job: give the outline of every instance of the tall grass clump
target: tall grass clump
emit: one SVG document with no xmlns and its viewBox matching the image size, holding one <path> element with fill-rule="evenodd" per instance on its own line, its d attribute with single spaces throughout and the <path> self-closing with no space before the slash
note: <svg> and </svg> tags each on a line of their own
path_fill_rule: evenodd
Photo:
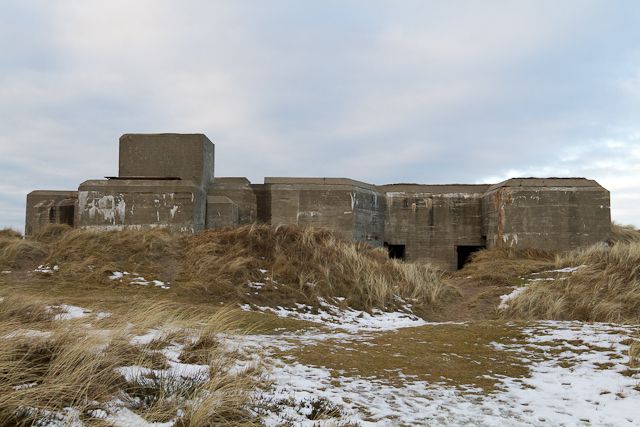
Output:
<svg viewBox="0 0 640 427">
<path fill-rule="evenodd" d="M 507 314 L 514 317 L 532 319 L 550 319 L 640 323 L 640 240 L 628 243 L 616 243 L 611 246 L 600 244 L 558 255 L 555 264 L 556 268 L 579 267 L 575 272 L 557 278 L 553 281 L 545 281 L 529 285 L 526 290 L 511 302 Z"/>
<path fill-rule="evenodd" d="M 0 268 L 5 269 L 14 269 L 27 268 L 41 263 L 46 257 L 48 253 L 47 247 L 45 244 L 35 241 L 22 239 L 21 233 L 11 229 L 2 229 L 0 232 Z"/>
<path fill-rule="evenodd" d="M 229 335 L 239 323 L 237 313 L 223 309 L 212 315 L 165 303 L 142 304 L 135 309 L 119 311 L 100 323 L 99 331 L 88 323 L 96 319 L 70 320 L 56 320 L 54 312 L 40 301 L 28 301 L 23 298 L 7 296 L 0 303 L 0 425 L 50 425 L 79 425 L 83 422 L 100 425 L 112 425 L 108 420 L 101 421 L 96 411 L 113 415 L 115 407 L 132 411 L 146 421 L 174 422 L 178 425 L 202 426 L 244 424 L 253 423 L 254 417 L 249 411 L 252 393 L 258 380 L 250 370 L 232 372 L 237 356 L 218 343 L 221 334 Z M 198 343 L 198 362 L 205 370 L 202 375 L 184 377 L 169 370 L 167 350 L 184 347 L 178 361 L 185 364 L 192 351 L 187 344 Z M 157 330 L 156 338 L 150 342 L 137 343 L 134 336 Z M 140 374 L 126 376 L 123 371 L 133 369 Z"/>
<path fill-rule="evenodd" d="M 61 265 L 60 274 L 68 279 L 78 278 L 95 281 L 104 280 L 110 271 L 125 270 L 142 274 L 149 274 L 155 277 L 162 276 L 169 281 L 181 267 L 181 242 L 184 237 L 164 229 L 109 231 L 100 231 L 77 229 L 71 229 L 66 226 L 54 226 L 46 228 L 40 233 L 34 236 L 33 241 L 46 242 L 51 251 L 45 262 L 52 265 Z"/>
<path fill-rule="evenodd" d="M 611 241 L 615 243 L 627 243 L 636 242 L 640 241 L 640 231 L 635 226 L 631 225 L 624 225 L 618 224 L 614 222 L 612 225 L 611 236 Z"/>
<path fill-rule="evenodd" d="M 242 299 L 247 289 L 243 285 L 253 282 L 265 282 L 271 284 L 270 289 L 278 291 L 264 292 L 264 303 L 274 305 L 285 305 L 296 302 L 317 304 L 317 297 L 344 297 L 349 306 L 362 309 L 396 307 L 404 297 L 415 300 L 422 304 L 437 304 L 456 295 L 456 290 L 443 282 L 442 273 L 429 265 L 406 264 L 388 259 L 384 252 L 366 245 L 344 241 L 328 230 L 290 226 L 250 225 L 232 229 L 206 231 L 190 239 L 186 253 L 185 273 L 189 278 L 194 289 L 198 289 L 205 295 L 235 295 Z"/>
<path fill-rule="evenodd" d="M 631 344 L 628 351 L 629 359 L 629 364 L 633 367 L 640 367 L 640 340 L 636 339 Z"/>
<path fill-rule="evenodd" d="M 22 237 L 21 233 L 18 231 L 14 229 L 8 228 L 2 228 L 4 229 L 0 229 L 0 239 L 18 239 Z"/>
</svg>

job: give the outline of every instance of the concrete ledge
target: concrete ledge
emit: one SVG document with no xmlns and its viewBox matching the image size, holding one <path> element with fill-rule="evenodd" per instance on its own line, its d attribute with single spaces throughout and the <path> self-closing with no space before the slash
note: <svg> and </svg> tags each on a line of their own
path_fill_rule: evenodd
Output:
<svg viewBox="0 0 640 427">
<path fill-rule="evenodd" d="M 604 188 L 594 180 L 583 178 L 555 178 L 513 178 L 490 186 L 487 192 L 490 192 L 499 188 L 506 187 L 567 187 L 571 188 L 578 187 L 585 187 Z"/>
<path fill-rule="evenodd" d="M 328 185 L 338 186 L 340 185 L 356 187 L 377 191 L 377 187 L 374 185 L 359 181 L 346 178 L 309 177 L 300 178 L 288 177 L 264 177 L 264 184 L 277 185 L 297 185 L 302 186 L 309 185 L 307 186 Z"/>
<path fill-rule="evenodd" d="M 137 179 L 133 180 L 121 179 L 116 180 L 88 180 L 80 184 L 79 191 L 99 188 L 125 192 L 134 191 L 161 191 L 193 189 L 199 188 L 193 181 L 187 180 L 157 180 L 151 179 L 147 180 Z"/>
<path fill-rule="evenodd" d="M 73 190 L 35 190 L 28 193 L 27 198 L 35 197 L 40 196 L 59 196 L 65 198 L 77 198 L 77 191 Z"/>
<path fill-rule="evenodd" d="M 428 184 L 392 184 L 382 185 L 377 188 L 380 190 L 389 193 L 395 192 L 418 193 L 431 193 L 435 194 L 456 193 L 485 193 L 490 186 L 490 184 L 438 184 L 434 185 Z"/>
<path fill-rule="evenodd" d="M 248 178 L 244 177 L 215 177 L 213 181 L 213 185 L 226 184 L 246 185 L 250 185 L 251 183 Z"/>
<path fill-rule="evenodd" d="M 210 204 L 235 204 L 231 199 L 225 196 L 208 196 L 207 199 L 207 203 Z"/>
</svg>

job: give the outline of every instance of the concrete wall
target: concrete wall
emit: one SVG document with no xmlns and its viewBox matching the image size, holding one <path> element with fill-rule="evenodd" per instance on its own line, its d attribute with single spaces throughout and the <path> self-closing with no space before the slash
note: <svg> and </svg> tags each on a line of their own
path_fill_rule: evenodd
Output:
<svg viewBox="0 0 640 427">
<path fill-rule="evenodd" d="M 492 186 L 484 197 L 483 203 L 485 231 L 488 247 L 507 246 L 521 249 L 532 248 L 552 250 L 567 250 L 604 241 L 610 237 L 611 228 L 609 192 L 594 181 L 580 178 L 554 179 L 514 179 Z"/>
<path fill-rule="evenodd" d="M 48 224 L 67 224 L 74 227 L 74 221 L 77 198 L 77 191 L 53 191 L 39 190 L 33 191 L 27 195 L 26 202 L 25 236 L 30 236 L 36 233 Z"/>
<path fill-rule="evenodd" d="M 422 260 L 429 261 L 445 269 L 456 270 L 458 261 L 457 246 L 484 246 L 482 231 L 482 195 L 489 185 L 431 185 L 399 184 L 379 187 L 386 192 L 386 209 L 384 233 L 384 241 L 391 245 L 405 245 L 405 259 L 411 261 Z"/>
<path fill-rule="evenodd" d="M 205 189 L 214 179 L 214 145 L 204 134 L 180 134 L 168 133 L 166 134 L 125 134 L 120 137 L 119 146 L 119 177 L 178 177 L 184 180 L 189 180 Z"/>
<path fill-rule="evenodd" d="M 182 232 L 196 232 L 204 229 L 205 222 L 206 196 L 202 189 L 191 181 L 173 180 L 127 180 L 113 179 L 111 180 L 90 180 L 81 184 L 78 191 L 78 207 L 76 215 L 76 226 L 84 228 L 91 228 L 107 230 L 116 229 L 163 227 Z"/>
<path fill-rule="evenodd" d="M 227 227 L 234 227 L 239 225 L 239 212 L 238 205 L 226 196 L 207 196 L 206 221 L 206 229 L 219 229 Z"/>
<path fill-rule="evenodd" d="M 236 204 L 238 213 L 238 224 L 250 224 L 257 221 L 257 204 L 255 192 L 247 178 L 229 177 L 223 178 L 215 178 L 213 183 L 209 187 L 207 195 L 211 197 L 217 196 L 222 197 L 226 197 Z"/>
<path fill-rule="evenodd" d="M 348 179 L 336 178 L 265 178 L 265 184 L 268 188 L 270 199 L 270 223 L 274 225 L 287 224 L 328 228 L 347 239 L 366 242 L 374 246 L 381 246 L 383 242 L 384 228 L 384 198 L 375 186 Z"/>
</svg>

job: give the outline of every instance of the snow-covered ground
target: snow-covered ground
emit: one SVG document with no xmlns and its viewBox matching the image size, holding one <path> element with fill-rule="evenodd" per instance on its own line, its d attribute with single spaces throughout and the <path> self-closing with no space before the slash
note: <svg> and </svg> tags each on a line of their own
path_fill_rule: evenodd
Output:
<svg viewBox="0 0 640 427">
<path fill-rule="evenodd" d="M 320 324 L 328 328 L 345 330 L 353 332 L 360 331 L 388 330 L 425 325 L 426 321 L 413 314 L 411 304 L 397 297 L 397 301 L 401 306 L 400 310 L 393 312 L 383 311 L 375 308 L 369 312 L 345 306 L 345 298 L 338 296 L 327 299 L 318 297 L 318 307 L 313 307 L 309 305 L 298 303 L 293 307 L 278 307 L 261 306 L 257 304 L 244 304 L 239 307 L 245 311 L 257 311 L 271 313 L 283 318 L 291 318 Z M 247 295 L 258 295 L 266 285 L 277 289 L 280 284 L 271 277 L 266 269 L 258 269 L 264 277 L 264 282 L 251 282 L 246 285 L 250 291 Z"/>
<path fill-rule="evenodd" d="M 349 375 L 321 366 L 303 365 L 291 357 L 276 356 L 287 349 L 331 339 L 361 341 L 369 339 L 366 335 L 343 332 L 336 334 L 309 331 L 279 336 L 254 336 L 245 338 L 245 345 L 252 351 L 261 346 L 270 367 L 274 386 L 260 394 L 260 400 L 271 404 L 263 414 L 265 425 L 335 425 L 330 417 L 320 421 L 313 414 L 314 408 L 321 407 L 345 421 L 364 426 L 427 425 L 538 426 L 604 425 L 609 426 L 640 425 L 640 374 L 629 369 L 627 351 L 630 337 L 636 332 L 632 327 L 574 322 L 537 322 L 525 327 L 511 325 L 524 335 L 524 340 L 510 344 L 486 343 L 499 351 L 518 358 L 530 369 L 526 378 L 512 378 L 495 375 L 498 385 L 495 391 L 488 393 L 476 387 L 463 385 L 455 386 L 414 380 L 406 375 L 401 385 L 380 379 Z"/>
<path fill-rule="evenodd" d="M 353 332 L 360 331 L 388 330 L 425 325 L 427 322 L 412 313 L 408 304 L 403 311 L 390 312 L 374 309 L 369 313 L 365 311 L 348 308 L 342 308 L 319 297 L 319 308 L 315 308 L 308 305 L 297 303 L 295 308 L 283 307 L 279 306 L 275 308 L 245 304 L 241 306 L 242 310 L 249 311 L 253 310 L 271 313 L 284 318 L 292 318 L 316 323 L 332 329 L 340 329 Z"/>
<path fill-rule="evenodd" d="M 522 377 L 509 377 L 487 370 L 483 377 L 496 381 L 497 385 L 489 392 L 475 385 L 436 379 L 428 382 L 400 369 L 392 380 L 381 376 L 367 376 L 326 365 L 302 363 L 295 355 L 298 349 L 316 346 L 324 351 L 333 344 L 350 344 L 345 347 L 386 345 L 375 339 L 385 335 L 398 334 L 401 328 L 423 332 L 428 328 L 446 328 L 454 325 L 428 323 L 408 313 L 363 312 L 338 306 L 322 300 L 319 310 L 304 306 L 291 310 L 280 308 L 270 310 L 281 316 L 305 319 L 317 324 L 298 331 L 276 331 L 272 334 L 253 334 L 239 337 L 220 335 L 219 339 L 229 351 L 244 354 L 230 372 L 240 372 L 259 363 L 269 381 L 264 389 L 255 391 L 256 403 L 252 409 L 266 426 L 332 426 L 347 423 L 363 426 L 430 425 L 457 426 L 461 425 L 488 426 L 571 426 L 578 425 L 631 426 L 640 425 L 640 371 L 629 366 L 628 347 L 637 336 L 638 327 L 597 323 L 567 322 L 533 322 L 526 324 L 500 324 L 501 328 L 513 330 L 513 337 L 499 342 L 488 340 L 480 344 L 526 368 L 528 372 Z M 155 350 L 167 357 L 166 369 L 153 369 L 135 365 L 117 368 L 126 380 L 143 384 L 155 378 L 174 378 L 178 380 L 204 382 L 208 379 L 209 366 L 181 362 L 179 356 L 185 345 L 172 342 L 168 346 Z M 89 415 L 115 426 L 171 426 L 175 422 L 149 423 L 116 399 Z M 103 318 L 110 315 L 70 305 L 49 306 L 57 321 L 82 318 Z M 65 408 L 49 426 L 82 425 L 77 409 Z M 145 346 L 161 337 L 165 331 L 152 329 L 131 338 L 131 345 Z M 369 362 L 364 352 L 354 352 L 351 357 L 361 357 L 363 366 Z M 399 354 L 414 349 L 409 345 L 392 349 Z M 34 335 L 39 331 L 18 331 L 23 335 Z M 441 340 L 449 340 L 448 334 L 439 334 Z M 463 326 L 473 328 L 473 322 Z M 21 387 L 33 387 L 31 382 Z"/>
</svg>

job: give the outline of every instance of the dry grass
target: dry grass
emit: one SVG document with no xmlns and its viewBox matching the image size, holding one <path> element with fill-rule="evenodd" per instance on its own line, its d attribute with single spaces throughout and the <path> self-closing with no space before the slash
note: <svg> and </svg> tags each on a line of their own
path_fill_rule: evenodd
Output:
<svg viewBox="0 0 640 427">
<path fill-rule="evenodd" d="M 476 252 L 472 256 L 471 262 L 466 265 L 460 274 L 465 276 L 470 275 L 477 279 L 499 284 L 509 284 L 521 277 L 552 267 L 554 264 L 555 253 L 547 251 L 531 250 L 516 250 L 509 248 L 496 248 L 492 249 L 487 249 Z"/>
<path fill-rule="evenodd" d="M 391 260 L 381 251 L 365 245 L 340 240 L 331 232 L 324 230 L 291 226 L 268 227 L 262 224 L 218 231 L 206 231 L 188 240 L 183 278 L 190 282 L 190 288 L 198 291 L 204 296 L 219 295 L 246 300 L 246 284 L 253 282 L 265 283 L 261 295 L 251 297 L 250 301 L 268 305 L 288 305 L 296 301 L 312 305 L 317 304 L 317 297 L 345 297 L 349 306 L 362 309 L 395 307 L 399 302 L 397 297 L 415 299 L 418 303 L 430 305 L 440 303 L 456 295 L 455 289 L 443 282 L 441 272 L 427 264 L 407 264 Z M 266 274 L 259 269 L 267 270 Z"/>
<path fill-rule="evenodd" d="M 21 233 L 19 231 L 9 228 L 3 228 L 5 229 L 0 229 L 0 239 L 18 239 L 22 237 Z"/>
<path fill-rule="evenodd" d="M 516 329 L 501 322 L 474 322 L 465 324 L 430 325 L 419 328 L 407 328 L 379 333 L 366 340 L 345 340 L 338 338 L 318 341 L 297 347 L 287 352 L 300 363 L 332 369 L 347 377 L 351 376 L 379 380 L 402 387 L 408 377 L 418 381 L 445 383 L 449 385 L 473 385 L 491 392 L 499 383 L 498 378 L 502 375 L 510 377 L 526 375 L 527 366 L 513 354 L 501 351 L 488 343 L 505 343 L 524 342 L 523 336 Z"/>
<path fill-rule="evenodd" d="M 640 231 L 635 226 L 631 225 L 624 225 L 613 223 L 612 226 L 612 230 L 611 241 L 617 243 L 627 243 L 636 242 L 640 241 Z"/>
<path fill-rule="evenodd" d="M 48 253 L 48 248 L 40 242 L 22 239 L 20 233 L 11 229 L 4 229 L 0 231 L 0 268 L 5 269 L 18 269 L 32 266 L 42 262 L 46 257 Z"/>
<path fill-rule="evenodd" d="M 629 360 L 630 366 L 635 368 L 640 367 L 640 340 L 636 340 L 630 345 L 628 353 L 629 355 Z"/>
<path fill-rule="evenodd" d="M 556 280 L 532 284 L 518 297 L 511 302 L 506 315 L 526 319 L 551 319 L 639 323 L 640 319 L 640 241 L 630 243 L 617 243 L 610 247 L 606 245 L 596 245 L 562 254 L 557 256 L 555 265 L 559 268 L 581 266 L 576 272 Z"/>
<path fill-rule="evenodd" d="M 411 264 L 390 260 L 382 250 L 338 239 L 331 231 L 290 226 L 251 225 L 227 230 L 211 230 L 195 235 L 181 235 L 162 230 L 100 232 L 57 226 L 46 229 L 30 240 L 14 240 L 32 246 L 38 257 L 22 257 L 14 253 L 6 259 L 25 259 L 25 268 L 31 268 L 41 263 L 60 266 L 56 279 L 83 286 L 91 282 L 94 286 L 114 284 L 107 278 L 112 271 L 134 272 L 147 278 L 171 282 L 172 292 L 185 298 L 202 302 L 238 302 L 272 306 L 302 303 L 316 306 L 320 297 L 344 297 L 347 305 L 360 309 L 382 308 L 392 309 L 403 303 L 399 298 L 411 300 L 417 306 L 436 306 L 456 297 L 457 290 L 443 280 L 442 272 L 427 264 Z M 263 283 L 263 289 L 256 295 L 246 286 L 253 281 Z"/>
<path fill-rule="evenodd" d="M 161 229 L 156 229 L 141 231 L 117 231 L 101 232 L 97 231 L 63 228 L 61 232 L 50 232 L 46 228 L 40 236 L 34 236 L 34 239 L 43 239 L 49 243 L 50 255 L 45 262 L 52 265 L 57 264 L 66 267 L 60 271 L 68 279 L 81 276 L 84 280 L 104 281 L 108 272 L 120 269 L 156 276 L 162 276 L 164 280 L 172 280 L 178 265 L 183 237 Z"/>
<path fill-rule="evenodd" d="M 247 411 L 256 380 L 251 372 L 232 374 L 229 369 L 235 362 L 235 356 L 217 345 L 207 346 L 213 335 L 222 332 L 228 333 L 238 324 L 236 312 L 225 309 L 211 315 L 186 307 L 180 307 L 166 303 L 150 303 L 136 308 L 113 313 L 111 317 L 99 320 L 91 316 L 75 320 L 54 320 L 55 312 L 41 301 L 29 301 L 21 296 L 6 296 L 0 302 L 0 418 L 2 425 L 27 425 L 63 417 L 70 414 L 66 408 L 74 408 L 73 418 L 92 423 L 100 422 L 92 416 L 95 410 L 108 411 L 116 398 L 124 402 L 124 406 L 148 420 L 157 421 L 177 420 L 183 412 L 182 424 L 200 426 L 227 424 L 252 424 L 255 418 Z M 200 378 L 183 378 L 161 373 L 140 374 L 140 378 L 126 379 L 118 369 L 133 365 L 163 370 L 167 365 L 167 358 L 160 350 L 179 343 L 179 339 L 201 343 L 200 351 L 208 356 L 202 359 L 208 367 L 208 376 Z M 150 329 L 166 331 L 150 344 L 136 344 L 133 337 Z"/>
</svg>

